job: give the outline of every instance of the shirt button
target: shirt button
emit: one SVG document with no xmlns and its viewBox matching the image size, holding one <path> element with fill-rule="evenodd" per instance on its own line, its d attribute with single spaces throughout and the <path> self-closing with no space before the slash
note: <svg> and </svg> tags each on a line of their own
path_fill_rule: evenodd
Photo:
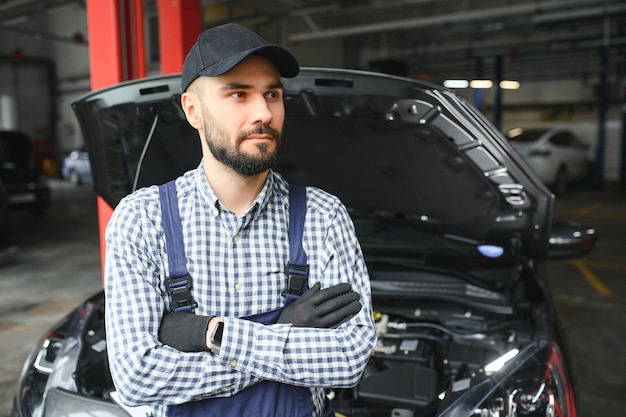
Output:
<svg viewBox="0 0 626 417">
<path fill-rule="evenodd" d="M 236 243 L 240 240 L 240 236 L 241 235 L 237 234 L 233 236 L 232 240 L 235 244 Z"/>
<path fill-rule="evenodd" d="M 243 287 L 242 284 L 238 283 L 236 283 L 234 287 L 234 288 L 236 291 L 240 291 Z"/>
<path fill-rule="evenodd" d="M 237 362 L 236 360 L 233 360 L 229 361 L 229 366 L 233 368 L 235 368 L 237 366 Z"/>
<path fill-rule="evenodd" d="M 212 209 L 212 214 L 215 218 L 216 217 L 219 215 L 219 209 L 215 207 L 215 208 Z"/>
</svg>

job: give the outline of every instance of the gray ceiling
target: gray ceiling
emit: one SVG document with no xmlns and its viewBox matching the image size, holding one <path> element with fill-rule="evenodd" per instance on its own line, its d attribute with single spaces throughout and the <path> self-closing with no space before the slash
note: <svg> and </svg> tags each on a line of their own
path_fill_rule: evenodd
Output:
<svg viewBox="0 0 626 417">
<path fill-rule="evenodd" d="M 492 70 L 491 63 L 496 56 L 502 57 L 507 78 L 548 80 L 570 78 L 596 78 L 603 67 L 601 59 L 606 58 L 611 77 L 624 77 L 624 57 L 626 49 L 626 1 L 622 0 L 354 0 L 338 1 L 316 0 L 203 0 L 203 5 L 227 10 L 224 19 L 205 21 L 206 28 L 227 21 L 234 21 L 253 26 L 274 26 L 284 43 L 303 43 L 321 39 L 329 39 L 343 44 L 348 66 L 357 66 L 360 58 L 355 53 L 366 54 L 368 59 L 402 64 L 408 75 L 429 74 L 436 83 L 446 78 L 470 77 L 475 76 L 478 59 L 482 57 L 487 77 Z M 42 13 L 53 5 L 84 8 L 84 0 L 0 0 L 0 30 L 4 21 L 28 13 Z M 156 0 L 146 0 L 146 9 L 153 8 Z"/>
</svg>

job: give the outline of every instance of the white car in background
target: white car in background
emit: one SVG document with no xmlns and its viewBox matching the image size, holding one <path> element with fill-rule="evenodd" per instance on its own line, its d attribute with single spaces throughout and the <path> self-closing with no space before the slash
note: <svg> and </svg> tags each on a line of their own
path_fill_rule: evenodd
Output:
<svg viewBox="0 0 626 417">
<path fill-rule="evenodd" d="M 90 164 L 87 151 L 83 149 L 78 149 L 72 151 L 69 155 L 64 158 L 61 171 L 63 178 L 68 181 L 77 186 L 86 183 L 92 183 L 92 176 Z"/>
<path fill-rule="evenodd" d="M 517 127 L 508 130 L 505 135 L 511 144 L 532 168 L 552 190 L 555 194 L 560 195 L 564 194 L 570 184 L 583 181 L 590 178 L 592 163 L 589 153 L 589 145 L 585 142 L 572 130 L 566 127 Z"/>
</svg>

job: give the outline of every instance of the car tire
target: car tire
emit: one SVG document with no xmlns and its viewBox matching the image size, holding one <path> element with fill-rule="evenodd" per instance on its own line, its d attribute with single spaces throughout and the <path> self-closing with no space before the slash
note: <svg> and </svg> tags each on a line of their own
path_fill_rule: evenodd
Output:
<svg viewBox="0 0 626 417">
<path fill-rule="evenodd" d="M 553 191 L 555 195 L 564 195 L 567 191 L 569 180 L 567 169 L 565 166 L 561 166 L 558 171 L 553 184 Z"/>
</svg>

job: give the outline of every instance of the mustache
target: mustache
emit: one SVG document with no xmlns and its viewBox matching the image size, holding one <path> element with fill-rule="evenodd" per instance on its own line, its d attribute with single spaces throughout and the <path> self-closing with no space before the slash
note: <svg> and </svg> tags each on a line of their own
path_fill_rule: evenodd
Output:
<svg viewBox="0 0 626 417">
<path fill-rule="evenodd" d="M 251 135 L 258 134 L 267 134 L 272 135 L 275 139 L 280 140 L 281 132 L 267 125 L 260 125 L 254 129 L 242 132 L 238 136 L 238 143 L 240 143 L 247 137 Z"/>
</svg>

